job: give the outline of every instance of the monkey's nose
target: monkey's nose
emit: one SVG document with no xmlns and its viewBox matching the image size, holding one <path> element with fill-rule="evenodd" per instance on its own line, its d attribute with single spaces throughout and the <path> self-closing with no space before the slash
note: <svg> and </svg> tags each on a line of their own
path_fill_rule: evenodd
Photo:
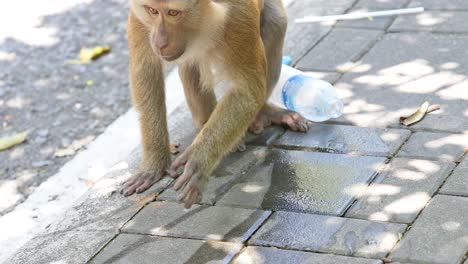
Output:
<svg viewBox="0 0 468 264">
<path fill-rule="evenodd" d="M 157 45 L 157 48 L 160 50 L 161 54 L 164 50 L 165 49 L 169 46 L 168 45 L 166 42 L 165 44 Z"/>
<path fill-rule="evenodd" d="M 167 48 L 169 43 L 168 42 L 166 39 L 162 38 L 157 40 L 155 44 L 158 49 L 162 52 L 165 48 Z"/>
</svg>

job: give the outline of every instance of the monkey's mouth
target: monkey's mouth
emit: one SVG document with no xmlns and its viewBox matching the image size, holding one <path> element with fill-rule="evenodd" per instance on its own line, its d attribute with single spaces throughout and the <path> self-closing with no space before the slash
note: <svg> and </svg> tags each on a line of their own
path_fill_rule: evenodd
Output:
<svg viewBox="0 0 468 264">
<path fill-rule="evenodd" d="M 173 61 L 179 58 L 183 53 L 178 53 L 180 54 L 170 55 L 161 55 L 161 59 L 162 58 L 167 61 Z"/>
</svg>

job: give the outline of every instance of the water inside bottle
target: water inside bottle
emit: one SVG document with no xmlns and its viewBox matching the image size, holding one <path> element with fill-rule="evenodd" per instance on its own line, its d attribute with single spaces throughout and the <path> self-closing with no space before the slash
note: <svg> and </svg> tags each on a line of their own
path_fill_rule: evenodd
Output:
<svg viewBox="0 0 468 264">
<path fill-rule="evenodd" d="M 282 92 L 282 97 L 284 105 L 289 109 L 298 112 L 306 118 L 313 121 L 320 122 L 325 121 L 331 118 L 336 118 L 341 116 L 343 108 L 341 101 L 337 98 L 333 87 L 327 82 L 302 75 L 297 75 L 290 78 L 284 86 Z"/>
</svg>

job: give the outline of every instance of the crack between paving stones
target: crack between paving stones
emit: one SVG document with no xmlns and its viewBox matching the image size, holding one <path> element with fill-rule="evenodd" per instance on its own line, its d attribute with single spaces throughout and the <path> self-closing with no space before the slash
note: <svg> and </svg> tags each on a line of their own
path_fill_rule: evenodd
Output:
<svg viewBox="0 0 468 264">
<path fill-rule="evenodd" d="M 452 175 L 455 170 L 457 166 L 454 166 L 450 172 L 449 172 L 444 181 L 440 185 L 438 189 L 433 193 L 431 197 L 421 210 L 419 212 L 416 216 L 413 221 L 407 224 L 407 227 L 403 233 L 401 233 L 401 236 L 392 248 L 387 254 L 384 258 L 389 258 L 396 248 L 405 237 L 407 233 L 411 230 L 415 223 L 436 195 L 442 195 L 444 194 L 439 194 L 439 192 L 442 187 L 445 183 L 448 178 Z M 449 196 L 451 195 L 447 195 L 445 196 Z"/>
<path fill-rule="evenodd" d="M 436 35 L 445 35 L 464 36 L 468 36 L 468 31 L 448 31 L 428 30 L 416 30 L 408 29 L 394 30 L 390 29 L 386 32 L 389 34 L 411 33 L 420 33 L 418 34 L 430 33 Z"/>
<path fill-rule="evenodd" d="M 270 219 L 273 215 L 273 214 L 277 213 L 274 211 L 270 211 L 270 213 L 263 221 L 254 232 L 252 232 L 250 236 L 246 238 L 246 240 L 242 243 L 246 246 L 248 246 L 248 243 L 251 238 L 259 231 L 268 220 L 270 220 Z"/>
<path fill-rule="evenodd" d="M 171 180 L 167 185 L 167 186 L 158 191 L 152 199 L 144 204 L 143 206 L 124 223 L 118 228 L 117 228 L 115 236 L 103 247 L 86 263 L 88 263 L 93 259 L 111 242 L 118 236 L 123 233 L 122 228 L 135 218 L 146 206 L 152 203 L 157 201 L 157 197 L 164 191 L 172 184 L 173 180 Z"/>
<path fill-rule="evenodd" d="M 393 157 L 392 158 L 388 158 L 384 160 L 384 164 L 381 165 L 370 179 L 365 190 L 361 193 L 365 193 L 368 189 L 375 181 L 381 174 L 385 169 L 389 167 Z M 358 219 L 362 220 L 366 220 L 371 221 L 367 219 L 348 217 L 346 215 L 357 202 L 361 199 L 359 198 L 356 199 L 353 199 L 353 200 L 344 211 L 340 216 L 345 218 Z"/>
<path fill-rule="evenodd" d="M 245 251 L 246 251 L 247 247 L 248 246 L 243 245 L 243 246 L 237 253 L 233 255 L 233 258 L 227 263 L 230 264 L 234 263 L 234 260 L 239 256 Z"/>
<path fill-rule="evenodd" d="M 358 61 L 362 59 L 376 44 L 382 40 L 385 35 L 389 33 L 389 31 L 388 30 L 395 21 L 397 17 L 398 16 L 394 16 L 389 20 L 392 20 L 388 24 L 382 31 L 383 33 L 378 36 L 375 40 L 368 45 L 367 49 L 366 49 L 360 54 L 361 55 L 356 57 L 354 64 L 350 68 L 343 72 L 338 73 L 340 74 L 336 81 L 333 84 L 337 83 L 342 80 L 344 74 L 351 72 L 352 70 L 358 66 Z M 346 13 L 355 7 L 359 1 L 360 0 L 356 1 L 355 1 L 353 5 L 347 10 L 344 12 Z M 408 0 L 403 7 L 407 7 L 409 6 L 411 1 Z M 335 24 L 332 29 L 332 30 L 335 28 L 336 24 Z M 375 32 L 375 29 L 371 29 L 374 30 Z M 365 29 L 368 30 L 370 29 Z"/>
<path fill-rule="evenodd" d="M 166 187 L 163 188 L 159 191 L 155 195 L 150 201 L 148 201 L 131 217 L 119 228 L 118 229 L 119 234 L 122 233 L 122 228 L 135 218 L 146 206 L 154 202 L 158 201 L 157 199 L 159 195 L 170 187 L 174 180 L 171 180 Z"/>
<path fill-rule="evenodd" d="M 330 154 L 341 155 L 345 155 L 353 157 L 377 157 L 392 158 L 389 155 L 381 153 L 365 153 L 357 151 L 352 151 L 348 152 L 344 151 L 334 151 L 333 149 L 318 147 L 293 146 L 289 145 L 277 145 L 273 146 L 274 151 L 275 150 L 284 150 L 297 151 L 310 152 L 321 153 Z"/>
<path fill-rule="evenodd" d="M 420 128 L 408 127 L 401 125 L 389 125 L 389 126 L 385 128 L 398 129 L 404 129 L 409 130 L 413 132 L 423 132 L 442 133 L 448 133 L 461 135 L 465 135 L 465 133 L 464 132 L 460 132 L 440 129 L 424 128 Z"/>
<path fill-rule="evenodd" d="M 138 214 L 149 204 L 155 202 L 158 196 L 164 191 L 172 184 L 173 180 L 171 180 L 166 187 L 162 188 L 161 190 L 157 192 L 153 199 L 145 203 L 133 216 L 129 218 L 129 220 L 125 222 L 122 226 L 118 228 L 116 234 L 91 257 L 86 263 L 91 263 L 92 260 L 98 255 L 113 241 L 121 234 L 126 233 L 122 231 L 122 228 L 135 218 L 137 214 Z"/>
<path fill-rule="evenodd" d="M 458 160 L 443 159 L 442 157 L 442 159 L 431 157 L 427 157 L 415 155 L 406 155 L 404 156 L 396 156 L 396 158 L 413 159 L 423 160 L 439 162 L 444 163 L 452 163 L 456 164 L 460 163 L 460 160 L 456 159 Z"/>
<path fill-rule="evenodd" d="M 408 130 L 414 133 L 415 132 L 421 132 L 442 133 L 448 133 L 460 135 L 465 135 L 465 132 L 456 131 L 450 130 L 437 129 L 429 128 L 416 128 L 411 126 L 409 127 L 401 125 L 390 124 L 386 126 L 360 126 L 357 124 L 344 120 L 345 121 L 327 120 L 329 121 L 321 122 L 322 124 L 337 125 L 350 126 L 362 128 L 366 128 L 387 129 L 399 129 Z"/>
<path fill-rule="evenodd" d="M 387 158 L 384 162 L 384 164 L 380 167 L 379 168 L 374 176 L 369 182 L 366 188 L 367 189 L 362 192 L 365 193 L 368 189 L 377 179 L 385 169 L 390 167 L 392 162 L 396 157 L 399 152 L 403 147 L 410 139 L 411 137 L 414 133 L 410 130 L 411 133 L 390 156 L 387 156 Z M 342 217 L 350 218 L 354 219 L 369 220 L 367 219 L 348 217 L 346 216 L 349 211 L 360 199 L 358 198 L 359 199 L 354 199 L 354 200 L 345 211 L 342 215 Z M 400 223 L 398 222 L 386 221 L 384 222 L 395 223 Z M 409 224 L 405 223 L 403 223 L 407 225 Z"/>
<path fill-rule="evenodd" d="M 100 254 L 109 244 L 117 238 L 120 233 L 117 233 L 95 253 L 86 263 L 91 263 L 92 260 L 96 258 L 96 256 Z"/>
<path fill-rule="evenodd" d="M 120 235 L 121 234 L 133 235 L 148 236 L 159 238 L 165 238 L 180 239 L 184 239 L 197 241 L 214 242 L 222 242 L 235 244 L 244 245 L 244 243 L 243 242 L 239 242 L 226 240 L 220 240 L 210 239 L 195 237 L 185 237 L 181 235 L 158 235 L 146 233 L 142 233 L 137 231 L 121 231 Z"/>
<path fill-rule="evenodd" d="M 317 40 L 315 44 L 314 44 L 308 49 L 304 52 L 296 62 L 291 65 L 293 67 L 297 67 L 297 66 L 302 59 L 309 53 L 318 45 L 328 36 L 330 35 L 332 31 L 336 28 L 336 24 L 338 23 L 336 23 L 330 27 L 330 30 Z M 351 10 L 359 1 L 360 0 L 355 0 L 351 6 L 343 11 L 343 14 L 345 14 Z"/>
<path fill-rule="evenodd" d="M 250 246 L 267 248 L 271 248 L 297 252 L 310 253 L 326 255 L 341 256 L 341 257 L 356 258 L 366 259 L 373 260 L 382 260 L 379 258 L 364 256 L 358 256 L 352 255 L 340 254 L 335 252 L 315 251 L 317 250 L 307 249 L 301 249 L 293 248 L 286 246 L 276 246 L 266 243 L 262 245 L 250 245 Z"/>
<path fill-rule="evenodd" d="M 362 256 L 345 255 L 341 254 L 337 254 L 333 252 L 321 252 L 304 249 L 305 250 L 299 249 L 282 247 L 278 247 L 269 245 L 253 245 L 249 247 L 252 247 L 267 248 L 283 250 L 296 252 L 307 253 L 311 253 L 319 255 L 330 255 L 340 257 L 344 257 L 357 259 L 359 258 L 363 259 L 376 260 L 380 260 L 382 259 Z M 239 252 L 239 254 L 236 254 L 236 257 L 246 250 L 249 246 L 242 248 Z M 236 259 L 234 257 L 229 263 L 234 263 L 232 262 Z"/>
<path fill-rule="evenodd" d="M 440 193 L 439 191 L 438 195 L 450 196 L 451 197 L 467 198 L 468 198 L 468 196 L 464 195 L 456 194 L 444 193 Z M 442 184 L 441 187 L 443 186 Z"/>
<path fill-rule="evenodd" d="M 266 146 L 261 146 L 266 148 L 264 156 L 255 162 L 249 165 L 243 170 L 240 173 L 236 178 L 215 190 L 215 195 L 214 200 L 212 204 L 208 204 L 206 205 L 212 206 L 216 206 L 219 201 L 231 190 L 233 186 L 245 179 L 249 172 L 253 171 L 254 167 L 263 162 L 265 158 L 270 152 L 271 150 L 268 145 Z M 218 194 L 216 192 L 220 191 L 224 190 L 225 191 Z M 203 205 L 203 202 L 199 204 Z M 258 209 L 262 209 L 260 208 L 255 208 Z M 284 133 L 280 135 L 282 136 Z M 275 139 L 275 140 L 279 138 L 279 137 Z M 234 177 L 236 176 L 231 176 Z"/>
</svg>

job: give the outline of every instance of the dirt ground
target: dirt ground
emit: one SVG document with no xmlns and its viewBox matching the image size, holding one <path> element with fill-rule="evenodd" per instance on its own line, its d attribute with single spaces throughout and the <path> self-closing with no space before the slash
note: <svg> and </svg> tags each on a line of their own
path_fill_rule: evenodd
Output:
<svg viewBox="0 0 468 264">
<path fill-rule="evenodd" d="M 43 1 L 22 0 L 0 2 L 0 137 L 11 135 L 23 131 L 30 131 L 27 141 L 23 144 L 8 150 L 0 152 L 0 215 L 6 214 L 30 195 L 37 186 L 54 174 L 69 160 L 104 130 L 114 120 L 129 109 L 130 103 L 128 85 L 128 54 L 125 32 L 127 12 L 127 0 L 47 0 Z M 78 65 L 67 62 L 76 59 L 82 47 L 92 47 L 97 45 L 109 45 L 113 48 L 110 53 L 89 64 Z M 66 149 L 67 156 L 61 157 Z"/>
</svg>

